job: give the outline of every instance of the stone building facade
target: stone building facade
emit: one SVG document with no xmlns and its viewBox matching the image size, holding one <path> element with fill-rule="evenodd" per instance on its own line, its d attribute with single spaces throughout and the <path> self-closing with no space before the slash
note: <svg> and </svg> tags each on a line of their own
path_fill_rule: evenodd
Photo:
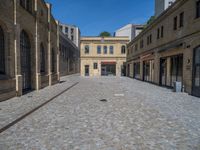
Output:
<svg viewBox="0 0 200 150">
<path fill-rule="evenodd" d="M 61 31 L 60 30 L 59 41 L 59 46 L 60 56 L 59 60 L 60 64 L 60 76 L 64 76 L 72 74 L 75 74 L 80 72 L 80 51 L 78 47 Z"/>
<path fill-rule="evenodd" d="M 17 95 L 19 96 L 31 90 L 38 90 L 44 87 L 57 83 L 59 80 L 59 50 L 58 52 L 59 44 L 59 28 L 58 23 L 51 14 L 51 5 L 44 2 L 44 0 L 0 0 L 0 101 L 13 97 Z"/>
<path fill-rule="evenodd" d="M 81 34 L 80 29 L 76 26 L 75 25 L 63 24 L 60 23 L 60 29 L 68 38 L 69 39 L 79 48 L 80 48 L 80 40 Z"/>
<path fill-rule="evenodd" d="M 176 0 L 155 0 L 155 16 L 157 17 L 163 12 L 171 6 Z"/>
<path fill-rule="evenodd" d="M 84 76 L 108 76 L 110 75 L 115 76 L 119 76 L 124 75 L 125 71 L 124 65 L 126 61 L 126 45 L 129 41 L 129 38 L 127 37 L 82 37 L 81 40 L 81 75 Z"/>
<path fill-rule="evenodd" d="M 181 0 L 174 2 L 171 7 L 164 12 L 158 17 L 133 40 L 128 44 L 127 61 L 127 73 L 129 77 L 149 82 L 163 86 L 172 87 L 174 82 L 177 81 L 183 82 L 182 83 L 183 90 L 191 94 L 196 96 L 200 96 L 200 0 Z"/>
<path fill-rule="evenodd" d="M 140 32 L 144 29 L 144 25 L 137 25 L 133 24 L 130 24 L 126 25 L 119 29 L 115 32 L 115 36 L 117 37 L 120 36 L 118 37 L 123 36 L 127 36 L 129 37 L 130 41 L 134 39 L 139 33 L 142 33 Z"/>
</svg>

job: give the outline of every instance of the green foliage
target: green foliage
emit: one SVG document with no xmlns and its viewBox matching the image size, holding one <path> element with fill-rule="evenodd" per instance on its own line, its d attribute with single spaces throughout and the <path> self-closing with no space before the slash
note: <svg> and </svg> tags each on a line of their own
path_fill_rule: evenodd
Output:
<svg viewBox="0 0 200 150">
<path fill-rule="evenodd" d="M 151 16 L 149 20 L 147 21 L 147 25 L 151 24 L 155 19 L 155 16 Z"/>
<path fill-rule="evenodd" d="M 106 31 L 102 32 L 98 35 L 101 37 L 111 37 L 111 33 L 110 33 Z"/>
<path fill-rule="evenodd" d="M 144 27 L 145 28 L 154 21 L 156 17 L 155 16 L 151 16 Z"/>
</svg>

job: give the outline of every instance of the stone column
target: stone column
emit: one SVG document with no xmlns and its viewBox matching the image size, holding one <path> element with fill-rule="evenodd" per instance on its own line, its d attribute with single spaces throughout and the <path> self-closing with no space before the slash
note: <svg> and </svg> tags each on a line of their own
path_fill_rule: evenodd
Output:
<svg viewBox="0 0 200 150">
<path fill-rule="evenodd" d="M 144 71 L 143 68 L 144 70 L 143 65 L 143 61 L 144 60 L 140 59 L 140 80 L 143 80 L 143 73 Z"/>
<path fill-rule="evenodd" d="M 38 91 L 41 87 L 41 80 L 40 65 L 40 58 L 41 60 L 40 55 L 40 40 L 38 28 L 39 16 L 39 14 L 37 10 L 37 7 L 36 8 L 36 12 L 35 27 L 35 57 L 36 55 L 35 59 L 36 63 L 35 61 L 36 69 L 36 90 Z M 36 1 L 36 6 L 37 6 L 37 2 Z"/>
<path fill-rule="evenodd" d="M 51 4 L 48 3 L 46 4 L 48 8 L 48 70 L 49 82 L 49 86 L 53 85 L 52 84 L 52 77 L 51 66 L 52 68 L 51 63 Z"/>
<path fill-rule="evenodd" d="M 17 96 L 21 96 L 22 94 L 22 82 L 21 67 L 21 59 L 20 55 L 21 57 L 20 50 L 20 27 L 17 23 L 14 27 L 15 29 L 14 43 L 15 59 L 15 67 L 16 83 L 16 92 Z"/>
<path fill-rule="evenodd" d="M 155 52 L 155 56 L 154 59 L 155 57 L 154 62 L 154 82 L 157 84 L 159 84 L 160 78 L 160 55 L 156 50 Z"/>
<path fill-rule="evenodd" d="M 57 62 L 57 68 L 56 66 L 57 70 L 57 79 L 59 83 L 60 80 L 60 61 L 59 57 L 60 59 L 59 55 L 60 57 L 59 43 L 59 23 L 60 22 L 56 21 L 57 25 L 57 54 L 56 52 L 57 56 L 57 60 L 56 58 Z"/>
</svg>

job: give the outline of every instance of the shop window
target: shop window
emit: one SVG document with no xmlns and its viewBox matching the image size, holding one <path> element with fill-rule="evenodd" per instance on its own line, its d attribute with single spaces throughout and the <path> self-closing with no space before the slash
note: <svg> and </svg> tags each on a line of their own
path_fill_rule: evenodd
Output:
<svg viewBox="0 0 200 150">
<path fill-rule="evenodd" d="M 175 56 L 171 57 L 171 86 L 173 86 L 173 83 L 176 81 L 182 82 L 182 77 L 183 71 L 182 73 L 183 69 L 183 59 L 182 55 L 177 55 L 179 56 Z"/>
</svg>

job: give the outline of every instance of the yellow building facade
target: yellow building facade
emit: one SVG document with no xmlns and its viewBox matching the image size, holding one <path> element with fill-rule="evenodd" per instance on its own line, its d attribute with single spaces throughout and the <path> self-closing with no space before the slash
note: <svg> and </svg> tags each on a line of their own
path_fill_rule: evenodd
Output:
<svg viewBox="0 0 200 150">
<path fill-rule="evenodd" d="M 125 75 L 126 70 L 125 66 L 126 58 L 126 45 L 129 41 L 129 37 L 83 37 L 81 39 L 81 68 L 81 75 L 84 76 L 120 76 Z"/>
</svg>

